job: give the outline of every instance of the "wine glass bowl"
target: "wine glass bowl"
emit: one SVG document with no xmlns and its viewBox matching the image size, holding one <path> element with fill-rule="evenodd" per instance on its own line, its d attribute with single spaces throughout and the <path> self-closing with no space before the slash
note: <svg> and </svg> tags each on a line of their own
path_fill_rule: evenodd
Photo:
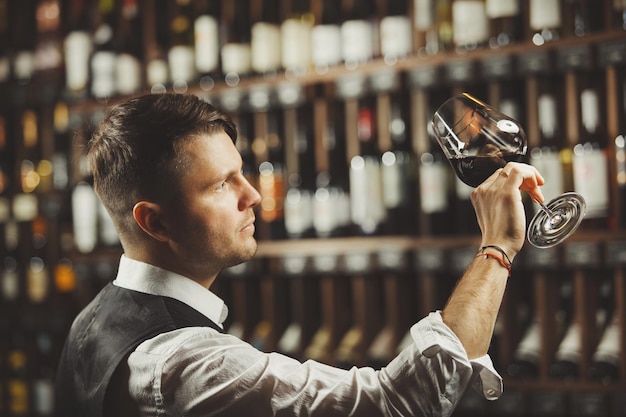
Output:
<svg viewBox="0 0 626 417">
<path fill-rule="evenodd" d="M 527 139 L 520 123 L 467 93 L 462 93 L 447 100 L 438 108 L 433 117 L 432 124 L 435 137 L 459 179 L 470 186 L 477 187 L 498 169 L 504 167 L 509 161 L 525 162 L 527 154 Z M 527 232 L 527 238 L 532 245 L 541 248 L 551 247 L 561 242 L 575 231 L 580 224 L 585 213 L 586 204 L 582 196 L 576 193 L 569 192 L 561 195 L 546 204 L 537 201 L 541 208 L 530 221 Z"/>
<path fill-rule="evenodd" d="M 489 177 L 496 169 L 504 167 L 510 161 L 522 162 L 526 159 L 527 143 L 524 131 L 519 123 L 468 94 L 464 93 L 447 100 L 435 113 L 433 120 L 433 128 L 439 144 L 460 180 L 475 188 Z"/>
</svg>

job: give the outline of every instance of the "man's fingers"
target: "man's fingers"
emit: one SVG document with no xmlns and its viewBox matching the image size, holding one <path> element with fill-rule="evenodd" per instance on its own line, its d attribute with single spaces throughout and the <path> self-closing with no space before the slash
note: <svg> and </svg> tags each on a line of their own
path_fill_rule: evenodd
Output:
<svg viewBox="0 0 626 417">
<path fill-rule="evenodd" d="M 544 202 L 544 197 L 540 188 L 545 182 L 544 178 L 541 175 L 533 166 L 527 164 L 511 162 L 506 165 L 501 171 L 500 176 L 507 178 L 514 182 L 520 190 L 527 192 L 531 197 L 532 199 L 540 202 Z"/>
</svg>

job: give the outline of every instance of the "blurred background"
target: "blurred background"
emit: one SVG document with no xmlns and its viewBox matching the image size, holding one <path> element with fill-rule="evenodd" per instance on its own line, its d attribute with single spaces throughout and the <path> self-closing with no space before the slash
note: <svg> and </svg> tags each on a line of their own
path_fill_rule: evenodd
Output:
<svg viewBox="0 0 626 417">
<path fill-rule="evenodd" d="M 450 96 L 466 91 L 523 123 L 529 140 L 528 160 L 546 177 L 546 198 L 574 189 L 586 198 L 589 210 L 581 228 L 563 246 L 540 250 L 527 245 L 515 261 L 490 352 L 505 383 L 504 397 L 489 403 L 468 392 L 454 416 L 626 416 L 625 303 L 626 299 L 626 0 L 0 0 L 0 416 L 50 416 L 54 408 L 53 385 L 57 360 L 72 319 L 115 274 L 122 250 L 111 222 L 94 195 L 83 159 L 84 142 L 109 105 L 134 95 L 174 92 L 194 94 L 226 110 L 236 120 L 246 174 L 263 196 L 257 211 L 258 257 L 224 272 L 213 288 L 231 307 L 226 329 L 265 351 L 276 350 L 300 359 L 312 358 L 338 366 L 383 366 L 406 344 L 409 326 L 430 311 L 442 308 L 454 285 L 476 253 L 480 240 L 467 186 L 457 180 L 428 127 L 434 110 Z M 537 209 L 525 196 L 529 216 Z"/>
</svg>

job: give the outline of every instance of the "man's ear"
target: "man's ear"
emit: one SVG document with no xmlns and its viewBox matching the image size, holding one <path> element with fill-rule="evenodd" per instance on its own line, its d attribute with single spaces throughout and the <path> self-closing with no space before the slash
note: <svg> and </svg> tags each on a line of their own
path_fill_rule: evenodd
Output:
<svg viewBox="0 0 626 417">
<path fill-rule="evenodd" d="M 136 203 L 133 209 L 133 216 L 136 222 L 143 231 L 157 240 L 164 242 L 170 239 L 167 229 L 161 219 L 161 207 L 157 204 L 146 201 L 141 201 Z"/>
</svg>

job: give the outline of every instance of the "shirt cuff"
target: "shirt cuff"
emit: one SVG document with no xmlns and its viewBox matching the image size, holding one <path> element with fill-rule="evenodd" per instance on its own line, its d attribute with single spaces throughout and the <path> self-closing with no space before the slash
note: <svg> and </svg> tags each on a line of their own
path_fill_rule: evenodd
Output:
<svg viewBox="0 0 626 417">
<path fill-rule="evenodd" d="M 473 371 L 472 386 L 488 400 L 494 400 L 500 397 L 503 391 L 503 387 L 502 378 L 496 370 L 489 355 L 485 355 L 479 358 L 469 360 L 463 346 L 458 338 L 447 325 L 443 322 L 440 311 L 434 311 L 414 325 L 411 329 L 411 334 L 416 344 L 419 351 L 426 357 L 432 357 L 443 351 L 457 361 L 471 367 Z"/>
</svg>

